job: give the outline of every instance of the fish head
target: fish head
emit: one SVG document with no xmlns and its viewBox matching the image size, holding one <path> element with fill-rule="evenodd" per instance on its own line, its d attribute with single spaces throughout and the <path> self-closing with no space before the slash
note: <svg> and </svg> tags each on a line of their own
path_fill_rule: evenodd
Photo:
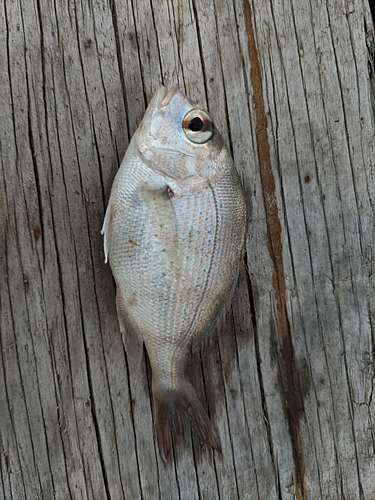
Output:
<svg viewBox="0 0 375 500">
<path fill-rule="evenodd" d="M 226 164 L 228 154 L 221 137 L 215 127 L 212 119 L 208 113 L 191 100 L 174 86 L 168 91 L 162 86 L 155 94 L 148 107 L 141 124 L 137 130 L 135 138 L 138 152 L 150 168 L 166 176 L 176 180 L 192 177 L 206 179 L 210 178 L 219 167 Z"/>
</svg>

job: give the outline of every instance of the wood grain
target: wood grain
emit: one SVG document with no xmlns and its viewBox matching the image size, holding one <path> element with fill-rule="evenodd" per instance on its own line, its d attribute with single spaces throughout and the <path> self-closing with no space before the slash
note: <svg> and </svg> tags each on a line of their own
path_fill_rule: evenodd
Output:
<svg viewBox="0 0 375 500">
<path fill-rule="evenodd" d="M 269 0 L 207 0 L 110 0 L 4 0 L 0 6 L 0 355 L 0 499 L 230 499 L 289 500 L 322 499 L 372 500 L 375 496 L 374 379 L 375 375 L 374 226 L 375 186 L 375 106 L 374 27 L 368 0 Z M 247 250 L 230 314 L 216 347 L 199 368 L 195 383 L 221 436 L 223 455 L 205 449 L 190 431 L 165 466 L 157 453 L 150 390 L 150 367 L 144 358 L 140 370 L 126 357 L 117 325 L 114 282 L 104 260 L 100 230 L 113 178 L 131 137 L 141 121 L 147 103 L 160 85 L 176 85 L 209 110 L 229 146 L 245 186 L 250 215 Z"/>
</svg>

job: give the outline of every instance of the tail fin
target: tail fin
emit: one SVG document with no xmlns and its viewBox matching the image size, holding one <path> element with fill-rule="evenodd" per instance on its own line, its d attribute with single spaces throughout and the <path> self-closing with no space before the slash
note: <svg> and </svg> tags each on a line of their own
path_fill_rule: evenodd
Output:
<svg viewBox="0 0 375 500">
<path fill-rule="evenodd" d="M 209 418 L 206 411 L 199 400 L 195 390 L 191 384 L 185 379 L 181 380 L 176 388 L 170 388 L 153 378 L 152 384 L 154 405 L 156 416 L 156 430 L 159 450 L 163 460 L 166 461 L 171 449 L 172 443 L 179 444 L 180 439 L 184 433 L 184 417 L 189 418 L 193 428 L 203 442 L 221 453 L 221 445 L 219 436 L 215 428 Z"/>
</svg>

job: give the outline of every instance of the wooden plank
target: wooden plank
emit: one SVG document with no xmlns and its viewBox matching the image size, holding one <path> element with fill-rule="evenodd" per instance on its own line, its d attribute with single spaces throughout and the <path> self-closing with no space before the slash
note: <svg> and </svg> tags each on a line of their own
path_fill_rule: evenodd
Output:
<svg viewBox="0 0 375 500">
<path fill-rule="evenodd" d="M 374 377 L 374 298 L 373 261 L 375 188 L 374 175 L 374 30 L 368 3 L 345 0 L 226 1 L 164 0 L 92 0 L 88 1 L 6 0 L 0 6 L 1 43 L 0 74 L 0 318 L 0 499 L 238 498 L 245 499 L 371 499 L 375 496 Z M 198 103 L 208 108 L 230 148 L 244 184 L 250 216 L 246 254 L 230 314 L 216 347 L 198 369 L 195 385 L 221 436 L 223 455 L 206 449 L 190 431 L 165 465 L 160 458 L 155 441 L 149 365 L 144 358 L 139 369 L 126 356 L 117 324 L 114 285 L 109 266 L 105 266 L 100 230 L 113 178 L 131 137 L 141 121 L 147 103 L 160 85 L 177 85 Z"/>
</svg>

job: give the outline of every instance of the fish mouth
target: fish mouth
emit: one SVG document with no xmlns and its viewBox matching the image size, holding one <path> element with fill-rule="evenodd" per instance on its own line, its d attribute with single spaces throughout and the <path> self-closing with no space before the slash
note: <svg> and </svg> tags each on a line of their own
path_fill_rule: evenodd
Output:
<svg viewBox="0 0 375 500">
<path fill-rule="evenodd" d="M 177 92 L 179 91 L 177 87 L 171 87 L 167 92 L 165 88 L 164 89 L 164 96 L 161 101 L 160 106 L 161 104 L 161 108 L 163 108 L 167 107 L 176 93 Z"/>
<path fill-rule="evenodd" d="M 188 102 L 193 107 L 197 107 L 197 105 L 181 91 L 178 87 L 174 86 L 168 90 L 163 86 L 159 88 L 159 89 L 155 97 L 155 108 L 160 111 L 165 112 L 167 108 L 175 97 L 181 104 Z"/>
</svg>

